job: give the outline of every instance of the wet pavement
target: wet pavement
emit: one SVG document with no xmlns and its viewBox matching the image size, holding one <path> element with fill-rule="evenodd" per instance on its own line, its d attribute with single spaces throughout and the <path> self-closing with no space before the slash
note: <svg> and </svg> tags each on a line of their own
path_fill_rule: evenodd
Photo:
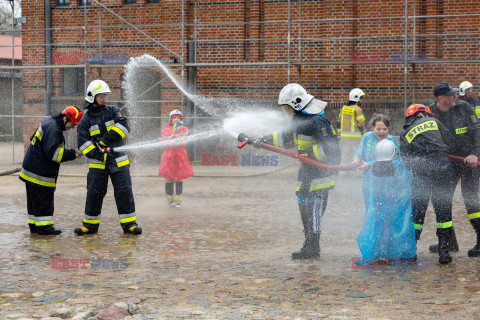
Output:
<svg viewBox="0 0 480 320">
<path fill-rule="evenodd" d="M 351 259 L 360 256 L 355 239 L 363 225 L 364 217 L 360 178 L 341 176 L 330 196 L 322 227 L 321 258 L 304 261 L 292 261 L 289 255 L 303 244 L 302 228 L 295 197 L 296 171 L 295 165 L 273 173 L 263 174 L 274 169 L 262 168 L 230 168 L 194 167 L 197 176 L 184 181 L 184 208 L 176 209 L 168 206 L 164 196 L 164 182 L 156 176 L 157 166 L 132 167 L 133 183 L 139 224 L 144 230 L 144 234 L 137 236 L 123 234 L 119 224 L 111 186 L 105 199 L 99 235 L 74 236 L 73 229 L 81 225 L 86 192 L 86 166 L 64 165 L 60 171 L 74 176 L 60 176 L 55 197 L 55 226 L 64 231 L 59 237 L 30 235 L 27 226 L 24 184 L 14 175 L 1 177 L 0 254 L 0 308 L 3 319 L 316 319 L 480 319 L 480 258 L 468 258 L 466 253 L 474 244 L 475 235 L 468 221 L 458 194 L 455 199 L 454 223 L 460 243 L 460 252 L 453 254 L 454 262 L 448 265 L 439 265 L 437 255 L 428 253 L 428 245 L 435 242 L 435 225 L 433 212 L 429 209 L 418 252 L 418 263 L 408 266 L 381 267 L 374 269 L 355 269 Z M 105 310 L 116 302 L 116 313 L 107 314 Z"/>
</svg>

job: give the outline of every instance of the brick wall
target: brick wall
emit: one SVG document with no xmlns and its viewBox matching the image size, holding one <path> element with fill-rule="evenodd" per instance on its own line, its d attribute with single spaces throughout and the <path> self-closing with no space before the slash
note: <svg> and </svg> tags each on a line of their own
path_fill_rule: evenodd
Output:
<svg viewBox="0 0 480 320">
<path fill-rule="evenodd" d="M 92 0 L 93 5 L 87 8 L 87 45 L 85 49 L 84 8 L 78 8 L 78 0 L 70 0 L 70 7 L 56 7 L 56 1 L 52 1 L 53 49 L 59 59 L 56 64 L 81 64 L 84 58 L 102 54 L 103 58 L 126 58 L 147 53 L 159 59 L 168 59 L 176 56 L 178 61 L 188 61 L 188 47 L 182 45 L 182 29 L 184 41 L 196 39 L 196 63 L 232 62 L 237 63 L 262 62 L 286 62 L 290 53 L 290 82 L 299 82 L 316 96 L 340 106 L 354 86 L 362 88 L 372 108 L 381 110 L 380 102 L 403 102 L 404 70 L 403 60 L 404 42 L 404 1 L 339 0 L 290 0 L 290 9 L 287 0 L 209 0 L 185 1 L 184 15 L 185 29 L 179 25 L 182 21 L 182 0 L 160 0 L 160 4 L 146 4 L 146 0 L 137 0 L 137 4 L 124 5 L 122 0 L 102 0 L 106 8 L 101 8 Z M 452 0 L 417 0 L 415 9 L 409 1 L 408 18 L 409 41 L 408 46 L 409 58 L 421 62 L 407 67 L 409 92 L 408 99 L 413 98 L 412 87 L 415 83 L 415 97 L 418 102 L 432 99 L 432 88 L 438 81 L 446 80 L 457 86 L 462 80 L 470 80 L 476 87 L 480 84 L 478 64 L 456 63 L 423 63 L 435 60 L 477 59 L 480 40 L 478 32 L 480 17 L 416 17 L 415 22 L 416 41 L 414 49 L 411 35 L 414 28 L 413 16 L 463 14 L 478 13 L 480 1 Z M 288 82 L 287 66 L 221 66 L 197 68 L 197 93 L 210 96 L 231 96 L 239 98 L 260 98 L 275 101 L 279 90 Z M 45 63 L 45 36 L 44 27 L 44 0 L 24 0 L 21 13 L 28 18 L 23 27 L 24 57 L 24 65 L 41 65 Z M 25 114 L 42 114 L 45 85 L 45 70 L 26 69 L 23 77 Z M 88 68 L 88 81 L 101 77 L 113 87 L 112 100 L 121 100 L 123 68 L 105 68 Z M 62 74 L 60 69 L 54 69 L 54 94 L 52 98 L 52 109 L 59 110 L 67 103 L 83 104 L 83 96 L 62 96 Z M 181 97 L 170 81 L 161 84 L 161 100 L 177 100 Z M 163 103 L 155 115 L 166 116 L 173 109 L 179 106 L 175 103 Z M 332 63 L 328 65 L 294 65 L 297 61 Z M 26 119 L 31 125 L 39 119 Z M 137 26 L 139 30 L 128 26 L 127 22 Z M 184 69 L 184 82 L 189 70 Z M 288 33 L 291 39 L 290 48 L 287 41 Z M 289 11 L 292 22 L 288 24 Z M 319 22 L 312 19 L 328 19 Z M 154 41 L 161 41 L 163 47 Z"/>
</svg>

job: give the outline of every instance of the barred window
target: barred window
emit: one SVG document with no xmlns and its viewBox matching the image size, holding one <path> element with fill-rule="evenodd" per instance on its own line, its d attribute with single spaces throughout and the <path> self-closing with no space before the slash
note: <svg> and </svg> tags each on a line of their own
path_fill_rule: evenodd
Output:
<svg viewBox="0 0 480 320">
<path fill-rule="evenodd" d="M 124 0 L 124 3 L 127 4 L 136 4 L 136 0 Z"/>
<path fill-rule="evenodd" d="M 69 6 L 69 0 L 56 0 L 57 7 L 58 6 Z"/>
<path fill-rule="evenodd" d="M 84 6 L 85 2 L 84 0 L 79 0 L 79 2 L 78 6 L 80 7 Z M 87 6 L 91 6 L 91 0 L 86 0 L 86 4 Z"/>
<path fill-rule="evenodd" d="M 159 0 L 147 0 L 147 4 L 158 4 L 159 2 Z"/>
<path fill-rule="evenodd" d="M 80 96 L 84 95 L 85 91 L 84 80 L 84 68 L 64 68 L 62 73 L 63 75 L 63 87 L 62 91 L 63 95 L 68 96 Z"/>
</svg>

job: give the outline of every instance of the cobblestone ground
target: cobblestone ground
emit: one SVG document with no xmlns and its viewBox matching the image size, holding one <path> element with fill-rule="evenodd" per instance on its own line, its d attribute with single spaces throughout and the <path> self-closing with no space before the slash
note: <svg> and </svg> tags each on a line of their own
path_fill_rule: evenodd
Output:
<svg viewBox="0 0 480 320">
<path fill-rule="evenodd" d="M 277 319 L 479 319 L 480 259 L 467 258 L 466 251 L 474 245 L 474 233 L 468 222 L 461 202 L 456 195 L 454 218 L 461 251 L 454 254 L 454 262 L 445 266 L 439 265 L 437 256 L 428 252 L 428 245 L 436 241 L 433 214 L 429 208 L 424 234 L 419 245 L 419 264 L 405 268 L 359 270 L 352 268 L 352 258 L 360 256 L 355 239 L 363 224 L 364 216 L 360 178 L 340 176 L 336 188 L 331 194 L 322 229 L 321 258 L 304 261 L 292 261 L 289 255 L 303 244 L 302 228 L 294 194 L 296 175 L 294 166 L 274 173 L 244 177 L 231 177 L 240 174 L 258 174 L 268 169 L 222 169 L 222 177 L 208 177 L 219 172 L 200 167 L 193 168 L 200 176 L 187 179 L 184 185 L 184 206 L 181 210 L 168 207 L 164 197 L 163 180 L 140 173 L 155 174 L 157 167 L 132 168 L 134 189 L 139 224 L 145 231 L 141 236 L 124 235 L 120 229 L 111 187 L 105 199 L 99 234 L 80 237 L 73 235 L 73 229 L 81 225 L 85 198 L 85 166 L 65 165 L 60 172 L 79 176 L 60 176 L 56 195 L 54 223 L 64 232 L 58 237 L 31 236 L 27 229 L 24 184 L 14 175 L 1 177 L 0 254 L 0 319 L 13 319 Z"/>
</svg>

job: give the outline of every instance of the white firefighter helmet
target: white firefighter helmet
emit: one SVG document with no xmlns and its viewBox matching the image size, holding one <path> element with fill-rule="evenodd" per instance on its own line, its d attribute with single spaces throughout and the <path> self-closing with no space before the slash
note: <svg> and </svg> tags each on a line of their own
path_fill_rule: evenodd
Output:
<svg viewBox="0 0 480 320">
<path fill-rule="evenodd" d="M 467 90 L 473 87 L 473 86 L 470 82 L 466 81 L 463 81 L 459 86 L 459 95 L 461 96 L 465 96 L 465 94 L 466 90 Z"/>
<path fill-rule="evenodd" d="M 377 161 L 390 161 L 394 159 L 396 151 L 396 147 L 394 143 L 388 139 L 384 139 L 378 143 L 375 148 L 375 157 Z"/>
<path fill-rule="evenodd" d="M 349 94 L 349 101 L 351 101 L 358 102 L 363 95 L 364 97 L 365 93 L 359 88 L 355 88 L 351 90 Z"/>
<path fill-rule="evenodd" d="M 85 100 L 90 103 L 93 103 L 97 94 L 107 93 L 111 93 L 111 91 L 107 83 L 101 80 L 94 80 L 88 85 L 86 93 Z"/>
<path fill-rule="evenodd" d="M 169 115 L 169 121 L 171 121 L 172 117 L 172 116 L 176 115 L 180 115 L 183 121 L 183 116 L 182 112 L 176 109 L 172 111 L 171 111 Z"/>
<path fill-rule="evenodd" d="M 303 111 L 309 114 L 316 114 L 322 112 L 328 103 L 314 98 L 314 96 L 307 93 L 307 91 L 300 85 L 295 83 L 291 83 L 282 88 L 279 94 L 278 102 L 278 106 L 287 105 L 296 111 Z"/>
</svg>

